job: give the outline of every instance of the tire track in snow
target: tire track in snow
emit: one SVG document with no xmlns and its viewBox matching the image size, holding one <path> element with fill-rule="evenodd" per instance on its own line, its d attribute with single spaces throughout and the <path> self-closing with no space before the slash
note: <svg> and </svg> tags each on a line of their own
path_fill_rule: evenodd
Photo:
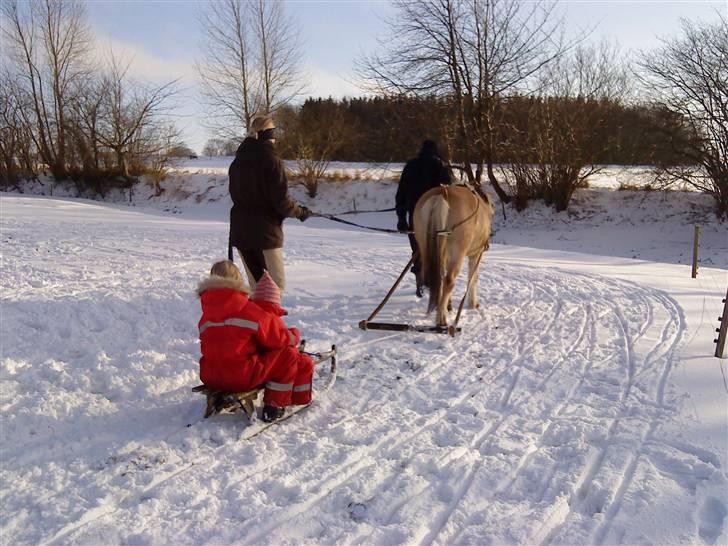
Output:
<svg viewBox="0 0 728 546">
<path fill-rule="evenodd" d="M 476 435 L 470 442 L 469 451 L 477 451 L 488 437 L 490 437 L 510 418 L 514 411 L 512 407 L 500 420 L 489 428 Z M 547 293 L 555 303 L 556 312 L 549 320 L 549 327 L 540 335 L 546 335 L 556 321 L 561 311 L 561 306 L 557 298 Z M 508 407 L 510 396 L 513 391 L 519 375 L 514 375 L 514 380 L 512 380 L 501 402 L 501 407 Z M 450 409 L 456 409 L 458 405 L 470 398 L 482 390 L 480 387 L 479 389 L 467 392 L 456 401 L 456 402 Z M 397 510 L 408 503 L 405 501 L 396 505 L 388 514 L 385 519 L 385 524 L 392 519 Z M 464 483 L 460 496 L 464 495 L 471 482 L 470 477 L 475 473 L 472 466 Z M 415 494 L 410 496 L 408 500 L 419 495 L 437 484 L 429 483 L 426 486 L 417 490 Z M 537 338 L 525 347 L 518 348 L 517 353 L 519 355 L 527 354 L 528 347 L 531 347 L 537 342 Z M 534 285 L 530 286 L 532 299 L 534 296 Z M 523 336 L 519 334 L 519 342 L 523 345 Z M 371 539 L 371 534 L 368 539 L 364 539 L 365 544 Z M 583 336 L 579 335 L 579 339 Z M 519 356 L 516 360 L 520 360 Z M 448 457 L 447 453 L 444 457 Z M 540 290 L 547 292 L 543 289 Z"/>
<path fill-rule="evenodd" d="M 580 380 L 572 385 L 563 400 L 557 407 L 552 416 L 546 418 L 548 424 L 535 442 L 530 444 L 521 456 L 516 465 L 500 482 L 493 491 L 486 495 L 486 503 L 515 484 L 522 469 L 526 467 L 536 454 L 542 449 L 545 439 L 553 430 L 559 416 L 567 406 L 581 386 L 587 373 L 591 366 L 591 360 L 589 351 L 596 339 L 596 333 L 594 329 L 594 313 L 591 305 L 588 305 L 585 320 L 579 337 L 567 353 L 560 356 L 559 360 L 560 364 L 564 362 L 569 354 L 573 354 L 580 346 L 584 338 L 588 339 L 587 352 L 583 366 L 579 373 Z M 544 380 L 539 386 L 539 390 L 544 388 L 547 380 L 554 376 L 557 366 L 555 365 Z M 449 542 L 458 543 L 458 533 L 453 537 L 449 537 Z M 551 480 L 546 479 L 546 485 Z"/>
</svg>

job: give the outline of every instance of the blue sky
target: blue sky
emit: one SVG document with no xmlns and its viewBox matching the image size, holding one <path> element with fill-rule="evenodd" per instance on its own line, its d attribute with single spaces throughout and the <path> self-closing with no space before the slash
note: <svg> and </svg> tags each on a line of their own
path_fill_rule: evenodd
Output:
<svg viewBox="0 0 728 546">
<path fill-rule="evenodd" d="M 138 76 L 159 81 L 180 78 L 185 91 L 179 98 L 179 125 L 183 128 L 185 142 L 199 151 L 209 136 L 199 125 L 195 86 L 195 75 L 192 64 L 197 55 L 201 38 L 198 26 L 198 13 L 206 8 L 204 1 L 89 1 L 88 11 L 100 49 L 112 46 L 115 52 L 124 51 L 126 56 L 133 58 L 132 71 Z M 355 58 L 376 49 L 378 36 L 382 36 L 386 29 L 383 21 L 394 13 L 388 2 L 374 1 L 299 1 L 285 1 L 287 11 L 298 21 L 303 45 L 303 63 L 310 76 L 309 91 L 312 96 L 339 96 L 359 94 L 352 71 Z M 558 7 L 565 12 L 567 28 L 572 32 L 597 26 L 592 36 L 597 40 L 603 36 L 616 41 L 626 50 L 650 49 L 657 44 L 657 36 L 671 35 L 677 31 L 680 17 L 691 19 L 714 19 L 717 9 L 728 15 L 728 0 L 656 1 L 613 1 L 562 1 Z"/>
</svg>

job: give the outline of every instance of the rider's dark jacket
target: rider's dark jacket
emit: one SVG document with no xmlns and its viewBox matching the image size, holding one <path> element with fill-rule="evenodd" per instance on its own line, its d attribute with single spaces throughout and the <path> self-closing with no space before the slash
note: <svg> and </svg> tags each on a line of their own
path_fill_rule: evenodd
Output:
<svg viewBox="0 0 728 546">
<path fill-rule="evenodd" d="M 402 172 L 395 200 L 395 210 L 399 219 L 406 218 L 407 214 L 411 215 L 419 198 L 427 191 L 441 184 L 451 184 L 450 171 L 437 154 L 437 150 L 433 142 L 432 146 L 424 146 L 417 157 L 407 162 Z"/>
</svg>

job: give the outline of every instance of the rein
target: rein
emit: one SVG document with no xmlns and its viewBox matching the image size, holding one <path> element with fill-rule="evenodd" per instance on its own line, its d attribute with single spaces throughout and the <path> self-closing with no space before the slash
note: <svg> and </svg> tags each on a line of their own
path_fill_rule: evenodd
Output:
<svg viewBox="0 0 728 546">
<path fill-rule="evenodd" d="M 462 220 L 451 227 L 450 231 L 452 231 L 458 227 L 464 224 L 473 218 L 474 218 L 478 211 L 480 206 L 480 203 L 483 198 L 475 189 L 466 184 L 466 186 L 476 197 L 476 206 L 472 213 Z M 447 190 L 447 186 L 445 186 L 443 192 L 446 202 L 448 198 Z"/>
<path fill-rule="evenodd" d="M 326 214 L 322 213 L 312 212 L 311 215 L 313 217 L 319 217 L 328 219 L 332 221 L 356 227 L 369 230 L 387 233 L 412 233 L 410 232 L 401 232 L 395 229 L 380 228 L 368 226 L 361 225 L 356 223 L 341 219 L 335 216 L 330 214 Z"/>
<path fill-rule="evenodd" d="M 372 213 L 391 212 L 397 209 L 393 207 L 385 209 L 367 210 L 351 210 L 339 213 L 337 215 L 349 215 L 353 214 Z"/>
</svg>

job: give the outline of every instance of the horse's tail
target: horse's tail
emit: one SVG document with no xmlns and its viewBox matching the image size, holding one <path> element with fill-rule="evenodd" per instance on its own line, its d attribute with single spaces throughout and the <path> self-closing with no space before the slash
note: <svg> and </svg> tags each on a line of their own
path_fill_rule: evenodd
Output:
<svg viewBox="0 0 728 546">
<path fill-rule="evenodd" d="M 449 204 L 445 195 L 440 194 L 432 197 L 423 205 L 423 216 L 427 219 L 426 248 L 422 250 L 423 280 L 429 292 L 428 313 L 437 308 L 441 292 L 443 267 L 447 249 L 447 236 L 440 237 L 438 234 L 447 230 L 447 223 L 449 212 Z"/>
</svg>

